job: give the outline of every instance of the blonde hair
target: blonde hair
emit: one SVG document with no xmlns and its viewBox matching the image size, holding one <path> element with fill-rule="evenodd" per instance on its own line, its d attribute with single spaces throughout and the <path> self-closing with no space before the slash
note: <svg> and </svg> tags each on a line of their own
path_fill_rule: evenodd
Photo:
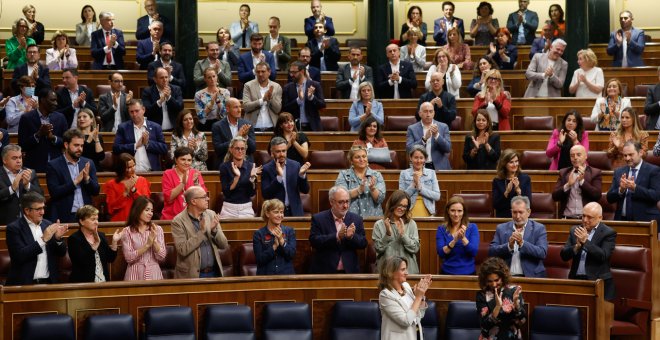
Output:
<svg viewBox="0 0 660 340">
<path fill-rule="evenodd" d="M 407 261 L 404 257 L 394 256 L 393 257 L 389 257 L 380 263 L 379 270 L 379 281 L 378 288 L 379 290 L 388 289 L 392 289 L 392 279 L 395 273 L 399 268 L 402 262 L 405 262 L 407 265 Z"/>
<path fill-rule="evenodd" d="M 499 87 L 497 95 L 501 94 L 503 91 L 504 86 L 503 84 L 503 80 L 500 71 L 496 69 L 492 69 L 487 72 L 485 77 L 487 82 L 489 77 L 494 77 L 499 79 Z M 482 86 L 482 88 L 478 95 L 481 98 L 485 98 L 488 87 L 486 82 L 486 86 Z"/>
<path fill-rule="evenodd" d="M 54 49 L 57 49 L 56 41 L 60 36 L 64 36 L 67 40 L 67 45 L 68 43 L 68 36 L 65 32 L 61 30 L 56 30 L 58 31 L 55 31 L 51 39 L 51 42 Z"/>
<path fill-rule="evenodd" d="M 590 67 L 596 67 L 598 63 L 598 60 L 596 55 L 593 51 L 593 50 L 589 48 L 587 49 L 583 49 L 579 51 L 578 51 L 577 55 L 578 57 L 582 56 L 587 63 L 590 64 Z"/>
<path fill-rule="evenodd" d="M 284 210 L 284 203 L 278 199 L 271 199 L 263 202 L 261 212 L 261 217 L 265 222 L 269 222 L 268 221 L 267 213 L 277 209 L 281 209 Z"/>
</svg>

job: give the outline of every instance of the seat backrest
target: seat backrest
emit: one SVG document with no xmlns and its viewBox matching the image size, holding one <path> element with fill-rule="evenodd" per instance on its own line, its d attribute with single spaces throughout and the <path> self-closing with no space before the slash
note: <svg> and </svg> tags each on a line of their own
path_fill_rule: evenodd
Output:
<svg viewBox="0 0 660 340">
<path fill-rule="evenodd" d="M 352 47 L 353 46 L 361 47 L 361 48 L 365 47 L 366 48 L 368 46 L 367 39 L 361 38 L 348 38 L 350 39 L 346 39 L 346 46 Z"/>
<path fill-rule="evenodd" d="M 612 170 L 611 162 L 607 155 L 606 151 L 589 151 L 587 157 L 587 162 L 590 166 L 601 170 L 606 171 Z"/>
<path fill-rule="evenodd" d="M 609 203 L 607 200 L 606 196 L 607 192 L 603 192 L 600 199 L 598 202 L 601 206 L 603 211 L 603 220 L 613 220 L 615 215 L 616 209 L 616 203 Z"/>
<path fill-rule="evenodd" d="M 231 249 L 232 248 L 228 247 L 224 249 L 218 249 L 218 252 L 222 265 L 223 276 L 225 277 L 234 276 L 235 274 L 233 263 L 233 258 L 232 254 Z"/>
<path fill-rule="evenodd" d="M 389 131 L 407 131 L 408 126 L 415 124 L 417 121 L 414 116 L 400 116 L 386 115 L 384 125 L 384 130 Z"/>
<path fill-rule="evenodd" d="M 304 215 L 307 216 L 311 216 L 312 214 L 312 209 L 311 198 L 310 194 L 302 193 L 300 193 L 300 196 L 303 207 Z"/>
<path fill-rule="evenodd" d="M 424 339 L 439 339 L 439 329 L 440 325 L 437 311 L 435 301 L 427 301 L 427 308 L 424 316 L 421 321 L 422 326 L 423 330 Z"/>
<path fill-rule="evenodd" d="M 4 285 L 5 282 L 9 271 L 11 266 L 11 262 L 8 249 L 0 249 L 0 285 Z"/>
<path fill-rule="evenodd" d="M 493 217 L 493 211 L 490 194 L 488 193 L 471 193 L 469 194 L 456 194 L 453 196 L 458 196 L 464 199 L 466 209 L 471 217 Z"/>
<path fill-rule="evenodd" d="M 339 150 L 319 151 L 318 150 L 309 152 L 308 160 L 311 164 L 313 169 L 347 169 L 346 160 L 344 152 L 345 151 Z"/>
<path fill-rule="evenodd" d="M 212 305 L 207 307 L 206 312 L 205 334 L 204 338 L 208 340 L 234 339 L 239 340 L 251 340 L 255 339 L 253 324 L 253 316 L 250 307 L 243 305 Z"/>
<path fill-rule="evenodd" d="M 270 153 L 266 150 L 256 150 L 253 155 L 253 158 L 254 162 L 257 166 L 261 166 L 266 164 L 267 163 L 272 159 Z"/>
<path fill-rule="evenodd" d="M 164 196 L 162 192 L 151 192 L 150 197 L 152 201 L 153 199 L 154 204 L 153 205 L 153 215 L 152 219 L 155 220 L 159 220 L 161 217 L 161 213 L 164 207 Z"/>
<path fill-rule="evenodd" d="M 469 301 L 451 301 L 448 306 L 446 321 L 446 339 L 478 339 L 481 333 L 480 322 L 477 311 L 475 302 Z"/>
<path fill-rule="evenodd" d="M 523 130 L 548 130 L 552 131 L 554 128 L 554 118 L 551 116 L 523 116 Z"/>
<path fill-rule="evenodd" d="M 638 117 L 639 125 L 641 129 L 646 129 L 646 122 L 647 116 L 643 114 L 639 114 Z"/>
<path fill-rule="evenodd" d="M 556 202 L 552 198 L 552 193 L 532 193 L 531 206 L 531 210 L 532 212 L 530 216 L 532 218 L 541 218 L 552 219 L 556 218 L 556 214 L 557 206 Z"/>
<path fill-rule="evenodd" d="M 21 339 L 26 340 L 48 340 L 52 339 L 65 340 L 75 340 L 75 333 L 73 320 L 70 315 L 58 314 L 54 314 L 52 315 L 43 315 L 27 317 L 22 324 L 22 334 Z"/>
<path fill-rule="evenodd" d="M 341 340 L 343 339 L 380 340 L 380 335 L 381 319 L 378 302 L 352 301 L 339 301 L 335 303 L 332 315 L 332 322 L 330 331 L 331 339 Z"/>
<path fill-rule="evenodd" d="M 239 251 L 239 268 L 241 276 L 255 276 L 257 269 L 256 260 L 253 248 L 253 243 L 250 242 L 241 244 Z"/>
<path fill-rule="evenodd" d="M 174 244 L 166 244 L 166 256 L 165 260 L 161 265 L 161 269 L 164 279 L 174 279 L 175 275 L 177 256 L 176 248 L 175 248 Z"/>
<path fill-rule="evenodd" d="M 72 264 L 69 255 L 68 251 L 63 257 L 59 257 L 57 258 L 58 262 L 59 278 L 59 282 L 62 283 L 68 283 L 72 270 Z"/>
<path fill-rule="evenodd" d="M 547 170 L 550 168 L 551 160 L 547 156 L 544 150 L 523 150 L 522 157 L 520 163 L 521 168 L 527 170 Z"/>
<path fill-rule="evenodd" d="M 594 131 L 596 127 L 596 123 L 592 121 L 589 119 L 583 119 L 583 124 L 584 130 L 590 131 Z"/>
<path fill-rule="evenodd" d="M 461 131 L 465 130 L 463 125 L 462 118 L 462 117 L 457 115 L 455 119 L 451 122 L 450 126 L 450 130 L 453 131 Z"/>
<path fill-rule="evenodd" d="M 100 169 L 97 169 L 97 171 L 105 171 L 110 172 L 114 171 L 114 156 L 112 152 L 110 151 L 106 151 L 104 155 L 104 159 L 100 161 Z"/>
<path fill-rule="evenodd" d="M 617 245 L 614 250 L 610 259 L 610 263 L 613 280 L 616 288 L 616 298 L 614 301 L 614 319 L 634 323 L 643 329 L 647 328 L 649 314 L 648 311 L 641 310 L 627 305 L 625 299 L 630 299 L 651 302 L 652 280 L 652 271 L 656 269 L 651 266 L 651 250 L 648 248 L 628 246 L 621 246 Z"/>
<path fill-rule="evenodd" d="M 648 93 L 648 89 L 654 86 L 654 84 L 637 84 L 639 85 L 635 85 L 634 91 L 634 95 L 637 97 L 646 97 L 647 93 Z"/>
<path fill-rule="evenodd" d="M 339 118 L 335 116 L 336 117 L 330 116 L 321 116 L 321 124 L 324 132 L 325 131 L 339 131 Z"/>
<path fill-rule="evenodd" d="M 312 323 L 309 305 L 305 303 L 269 303 L 264 306 L 262 319 L 263 337 L 264 340 L 285 339 L 294 339 L 301 340 L 312 339 Z"/>
<path fill-rule="evenodd" d="M 576 307 L 554 306 L 539 306 L 537 305 L 532 312 L 531 321 L 530 340 L 582 340 L 581 320 L 579 311 Z"/>
<path fill-rule="evenodd" d="M 646 158 L 643 160 L 657 166 L 660 166 L 660 156 L 654 156 L 653 151 L 654 150 L 648 150 L 647 153 Z"/>
<path fill-rule="evenodd" d="M 489 254 L 489 246 L 490 248 L 489 240 L 482 240 L 479 244 L 477 252 L 477 254 L 475 257 L 475 272 L 478 272 L 479 270 L 480 265 L 489 257 L 488 252 Z"/>
<path fill-rule="evenodd" d="M 146 311 L 144 316 L 145 322 L 145 340 L 163 340 L 167 339 L 188 340 L 195 340 L 195 326 L 192 311 L 190 307 L 175 307 L 170 306 L 166 307 L 151 308 Z"/>
<path fill-rule="evenodd" d="M 130 314 L 102 314 L 98 315 L 93 315 L 87 318 L 86 324 L 85 339 L 88 340 L 112 340 L 119 339 L 132 340 L 136 339 L 133 316 Z"/>
<path fill-rule="evenodd" d="M 561 258 L 560 253 L 564 245 L 556 244 L 548 244 L 547 254 L 544 260 L 544 265 L 546 269 L 546 273 L 548 278 L 560 279 L 567 279 L 569 273 L 572 260 L 567 261 L 563 261 Z"/>
</svg>

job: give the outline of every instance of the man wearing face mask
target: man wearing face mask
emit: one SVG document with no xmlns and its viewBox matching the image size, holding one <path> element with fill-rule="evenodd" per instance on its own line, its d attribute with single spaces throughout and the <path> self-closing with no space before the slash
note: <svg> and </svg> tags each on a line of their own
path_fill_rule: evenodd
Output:
<svg viewBox="0 0 660 340">
<path fill-rule="evenodd" d="M 13 72 L 12 83 L 12 88 L 15 94 L 21 94 L 18 83 L 18 79 L 23 76 L 28 76 L 32 78 L 36 87 L 35 93 L 39 93 L 42 89 L 51 88 L 51 85 L 49 73 L 49 69 L 45 66 L 39 63 L 40 57 L 40 48 L 36 45 L 27 45 L 27 62 L 16 67 Z"/>
<path fill-rule="evenodd" d="M 270 150 L 272 160 L 264 165 L 261 180 L 261 189 L 264 200 L 273 199 L 278 199 L 284 203 L 285 207 L 284 212 L 285 216 L 304 216 L 303 206 L 300 193 L 309 193 L 310 187 L 306 175 L 307 170 L 311 167 L 311 163 L 300 164 L 294 160 L 287 158 L 287 148 L 288 142 L 283 137 L 274 137 L 270 142 Z"/>
<path fill-rule="evenodd" d="M 18 79 L 17 84 L 20 90 L 19 94 L 10 98 L 5 107 L 6 115 L 5 120 L 8 126 L 8 132 L 13 133 L 17 133 L 20 119 L 23 114 L 37 108 L 38 104 L 38 99 L 35 94 L 35 83 L 33 78 L 28 76 L 22 76 Z"/>
<path fill-rule="evenodd" d="M 553 200 L 559 202 L 560 206 L 559 213 L 561 218 L 580 219 L 583 215 L 583 206 L 591 202 L 598 202 L 601 197 L 602 187 L 602 179 L 601 170 L 590 166 L 586 164 L 587 154 L 586 150 L 583 146 L 578 144 L 570 148 L 570 157 L 572 166 L 560 170 L 558 179 L 552 194 Z"/>
</svg>

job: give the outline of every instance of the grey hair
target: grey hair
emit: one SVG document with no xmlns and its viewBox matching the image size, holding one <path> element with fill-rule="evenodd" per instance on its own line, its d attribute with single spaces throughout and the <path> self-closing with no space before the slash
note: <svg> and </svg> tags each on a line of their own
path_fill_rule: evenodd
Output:
<svg viewBox="0 0 660 340">
<path fill-rule="evenodd" d="M 426 158 L 428 158 L 428 154 L 426 148 L 421 145 L 417 144 L 412 146 L 410 151 L 408 153 L 409 157 L 413 157 L 411 156 L 416 152 L 420 152 Z"/>
<path fill-rule="evenodd" d="M 334 194 L 341 190 L 342 190 L 348 193 L 349 192 L 347 188 L 343 186 L 334 186 L 330 188 L 328 194 L 329 200 L 335 199 L 334 198 Z"/>
<path fill-rule="evenodd" d="M 513 206 L 516 202 L 520 202 L 521 201 L 525 203 L 526 207 L 526 209 L 531 209 L 531 205 L 530 201 L 528 197 L 519 195 L 512 198 L 511 202 L 511 206 Z"/>
<path fill-rule="evenodd" d="M 108 17 L 114 17 L 114 13 L 107 11 L 101 11 L 99 15 L 99 19 L 101 20 Z"/>
<path fill-rule="evenodd" d="M 555 47 L 557 45 L 567 46 L 567 42 L 564 40 L 560 38 L 558 38 L 554 40 L 553 41 L 551 45 L 553 46 L 551 47 Z"/>
<path fill-rule="evenodd" d="M 162 29 L 164 26 L 164 25 L 161 21 L 155 20 L 147 27 L 150 28 L 157 25 L 161 27 Z"/>
<path fill-rule="evenodd" d="M 278 136 L 272 138 L 269 144 L 270 149 L 271 148 L 278 145 L 284 144 L 288 144 L 287 140 L 285 138 Z"/>
<path fill-rule="evenodd" d="M 16 152 L 21 152 L 22 150 L 21 146 L 20 146 L 16 144 L 9 144 L 3 148 L 2 151 L 1 156 L 3 160 L 9 152 L 15 151 Z"/>
</svg>

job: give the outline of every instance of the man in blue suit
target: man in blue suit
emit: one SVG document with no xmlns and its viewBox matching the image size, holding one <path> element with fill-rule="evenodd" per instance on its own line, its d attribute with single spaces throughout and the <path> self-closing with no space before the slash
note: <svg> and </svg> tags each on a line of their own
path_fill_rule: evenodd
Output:
<svg viewBox="0 0 660 340">
<path fill-rule="evenodd" d="M 316 23 L 323 23 L 327 32 L 326 34 L 330 36 L 335 36 L 335 30 L 332 18 L 324 14 L 322 10 L 322 6 L 320 0 L 312 0 L 310 7 L 313 15 L 309 17 L 304 19 L 304 31 L 308 38 L 308 40 L 312 40 L 314 36 L 313 30 Z"/>
<path fill-rule="evenodd" d="M 310 270 L 310 274 L 360 273 L 357 250 L 366 248 L 367 244 L 362 218 L 357 214 L 348 211 L 350 202 L 350 196 L 348 190 L 343 187 L 333 186 L 329 191 L 330 209 L 318 213 L 312 216 L 311 229 L 309 239 L 314 252 Z"/>
<path fill-rule="evenodd" d="M 495 234 L 490 244 L 488 255 L 499 257 L 506 261 L 510 268 L 510 271 L 513 276 L 518 276 L 542 278 L 546 277 L 546 272 L 543 262 L 546 257 L 548 244 L 547 239 L 547 233 L 544 225 L 529 219 L 529 216 L 531 212 L 529 199 L 524 196 L 517 196 L 512 199 L 511 203 L 512 221 L 501 224 L 497 226 Z"/>
<path fill-rule="evenodd" d="M 613 61 L 612 66 L 627 67 L 645 66 L 642 57 L 645 46 L 645 35 L 643 30 L 637 29 L 632 26 L 633 22 L 633 14 L 629 11 L 625 10 L 620 13 L 619 17 L 620 19 L 621 29 L 614 31 L 611 33 L 607 49 L 607 54 L 613 56 Z"/>
<path fill-rule="evenodd" d="M 417 81 L 413 67 L 410 62 L 400 59 L 400 53 L 399 46 L 395 44 L 389 44 L 386 49 L 388 62 L 379 66 L 376 73 L 376 81 L 375 86 L 380 98 L 396 99 L 403 98 L 412 98 L 413 91 L 417 86 Z"/>
<path fill-rule="evenodd" d="M 276 68 L 274 56 L 268 51 L 263 51 L 263 36 L 257 33 L 253 33 L 250 37 L 250 41 L 251 51 L 241 54 L 238 67 L 238 75 L 241 83 L 246 83 L 251 80 L 255 79 L 254 67 L 258 62 L 263 61 L 267 62 L 270 66 L 271 70 L 275 70 Z M 276 81 L 276 72 L 272 72 L 269 80 Z"/>
<path fill-rule="evenodd" d="M 304 71 L 304 63 L 297 61 L 290 66 L 289 73 L 296 81 L 288 83 L 284 86 L 282 96 L 282 111 L 291 113 L 295 119 L 299 130 L 310 131 L 322 131 L 322 129 L 319 111 L 327 106 L 326 105 L 320 83 L 307 78 Z"/>
<path fill-rule="evenodd" d="M 300 61 L 304 64 L 304 68 L 307 72 L 307 78 L 315 81 L 321 84 L 321 72 L 319 68 L 310 65 L 311 59 L 312 59 L 311 52 L 310 48 L 306 46 L 301 48 L 299 52 L 298 61 Z M 288 82 L 293 82 L 296 80 L 289 74 L 288 78 Z"/>
<path fill-rule="evenodd" d="M 99 16 L 100 20 L 101 29 L 91 33 L 91 54 L 94 60 L 92 66 L 92 70 L 109 69 L 124 69 L 124 65 L 123 58 L 125 54 L 125 45 L 122 31 L 114 28 L 114 14 L 110 12 L 101 12 Z"/>
<path fill-rule="evenodd" d="M 172 59 L 174 46 L 169 42 L 166 41 L 160 44 L 160 58 L 148 65 L 147 77 L 149 86 L 153 85 L 155 83 L 153 79 L 158 68 L 163 68 L 168 71 L 170 78 L 169 83 L 180 87 L 184 92 L 186 83 L 182 65 Z"/>
<path fill-rule="evenodd" d="M 92 204 L 92 196 L 97 196 L 100 191 L 95 165 L 92 160 L 81 156 L 85 137 L 79 129 L 69 129 L 63 135 L 64 152 L 61 156 L 49 162 L 46 173 L 47 185 L 51 199 L 50 219 L 65 222 L 77 222 L 76 213 L 82 205 Z"/>
<path fill-rule="evenodd" d="M 147 39 L 150 35 L 149 30 L 149 25 L 154 21 L 160 21 L 163 25 L 163 39 L 169 41 L 174 42 L 174 29 L 169 19 L 158 12 L 158 6 L 156 0 L 144 0 L 144 7 L 147 14 L 137 19 L 137 27 L 135 35 L 137 40 Z"/>
<path fill-rule="evenodd" d="M 287 147 L 288 143 L 283 137 L 274 137 L 270 142 L 270 151 L 272 160 L 264 165 L 261 180 L 262 195 L 265 200 L 277 198 L 285 204 L 285 216 L 304 216 L 303 205 L 300 197 L 300 193 L 309 193 L 310 187 L 306 175 L 306 173 L 311 165 L 308 161 L 301 166 L 297 161 L 287 158 Z"/>
<path fill-rule="evenodd" d="M 660 168 L 641 159 L 645 152 L 639 142 L 628 141 L 624 145 L 623 150 L 624 160 L 628 164 L 615 170 L 613 177 L 611 186 L 607 193 L 607 201 L 610 203 L 617 203 L 617 208 L 615 214 L 615 220 L 630 221 L 648 221 L 655 220 L 660 221 L 660 212 L 657 207 L 657 204 L 660 199 Z"/>
<path fill-rule="evenodd" d="M 62 140 L 63 133 L 68 129 L 67 121 L 63 114 L 54 111 L 57 106 L 57 96 L 50 88 L 41 90 L 38 96 L 39 101 L 39 105 L 38 109 L 33 110 L 22 115 L 19 122 L 18 134 L 19 144 L 25 153 L 24 162 L 25 166 L 34 170 L 39 173 L 46 172 L 48 162 L 51 160 L 61 156 Z"/>
<path fill-rule="evenodd" d="M 23 76 L 29 76 L 35 81 L 35 94 L 40 92 L 43 89 L 50 89 L 51 85 L 48 67 L 45 66 L 39 63 L 40 55 L 39 45 L 28 45 L 26 53 L 27 62 L 16 67 L 13 72 L 11 85 L 15 95 L 17 95 L 21 93 L 18 83 L 18 80 Z"/>
<path fill-rule="evenodd" d="M 174 129 L 178 115 L 183 108 L 183 101 L 181 88 L 170 83 L 170 73 L 164 68 L 159 68 L 155 70 L 154 79 L 154 84 L 143 90 L 141 98 L 146 111 L 146 116 L 152 121 L 160 125 L 164 131 L 168 131 Z"/>
<path fill-rule="evenodd" d="M 164 42 L 162 38 L 163 34 L 163 23 L 159 21 L 153 21 L 149 26 L 150 35 L 149 37 L 138 41 L 136 56 L 136 60 L 139 65 L 141 70 L 147 70 L 150 63 L 160 59 L 160 44 Z"/>
<path fill-rule="evenodd" d="M 160 157 L 168 152 L 168 146 L 165 142 L 162 130 L 159 124 L 147 120 L 144 115 L 145 111 L 143 105 L 139 100 L 133 99 L 127 103 L 128 110 L 131 120 L 121 123 L 118 127 L 113 146 L 113 154 L 118 155 L 125 152 L 135 156 L 137 172 L 157 171 L 161 171 Z"/>
<path fill-rule="evenodd" d="M 451 165 L 448 158 L 451 151 L 451 141 L 448 126 L 444 123 L 434 120 L 434 107 L 429 101 L 421 104 L 419 112 L 420 121 L 408 127 L 406 137 L 406 146 L 407 152 L 411 152 L 413 145 L 420 145 L 426 149 L 429 155 L 425 166 L 430 169 L 439 170 L 451 170 Z"/>
<path fill-rule="evenodd" d="M 437 46 L 443 46 L 447 44 L 447 31 L 452 28 L 456 27 L 463 40 L 465 35 L 464 24 L 463 20 L 459 18 L 453 16 L 455 8 L 453 2 L 449 1 L 444 1 L 442 4 L 442 8 L 444 16 L 435 20 L 434 21 L 434 30 L 433 37 L 436 42 Z"/>
<path fill-rule="evenodd" d="M 212 138 L 217 160 L 216 169 L 223 161 L 225 156 L 228 151 L 230 142 L 235 136 L 239 135 L 247 140 L 247 145 L 246 156 L 248 160 L 252 161 L 252 156 L 256 149 L 256 138 L 254 129 L 248 120 L 241 118 L 241 102 L 235 98 L 231 98 L 226 102 L 227 112 L 227 116 L 212 125 Z"/>
<path fill-rule="evenodd" d="M 59 273 L 57 257 L 62 257 L 66 255 L 67 248 L 63 238 L 68 229 L 65 224 L 53 223 L 43 218 L 45 207 L 45 199 L 41 194 L 34 192 L 28 192 L 21 196 L 21 204 L 23 216 L 8 225 L 6 231 L 6 241 L 12 265 L 7 276 L 6 285 L 23 285 L 57 283 L 59 279 Z"/>
<path fill-rule="evenodd" d="M 513 44 L 524 45 L 532 44 L 539 22 L 538 15 L 535 11 L 528 10 L 529 0 L 518 0 L 519 10 L 515 12 L 510 13 L 507 20 L 507 28 L 513 37 L 512 42 Z"/>
<path fill-rule="evenodd" d="M 339 44 L 336 38 L 325 35 L 326 31 L 322 23 L 317 23 L 314 27 L 314 39 L 310 39 L 307 43 L 306 46 L 310 48 L 311 54 L 311 65 L 318 68 L 322 71 L 338 71 L 338 62 L 341 56 L 339 48 Z"/>
<path fill-rule="evenodd" d="M 554 28 L 550 23 L 546 23 L 542 28 L 542 35 L 538 38 L 534 39 L 531 47 L 529 56 L 530 60 L 533 59 L 533 56 L 538 53 L 545 53 L 549 51 L 551 47 L 552 42 L 554 39 Z"/>
</svg>

